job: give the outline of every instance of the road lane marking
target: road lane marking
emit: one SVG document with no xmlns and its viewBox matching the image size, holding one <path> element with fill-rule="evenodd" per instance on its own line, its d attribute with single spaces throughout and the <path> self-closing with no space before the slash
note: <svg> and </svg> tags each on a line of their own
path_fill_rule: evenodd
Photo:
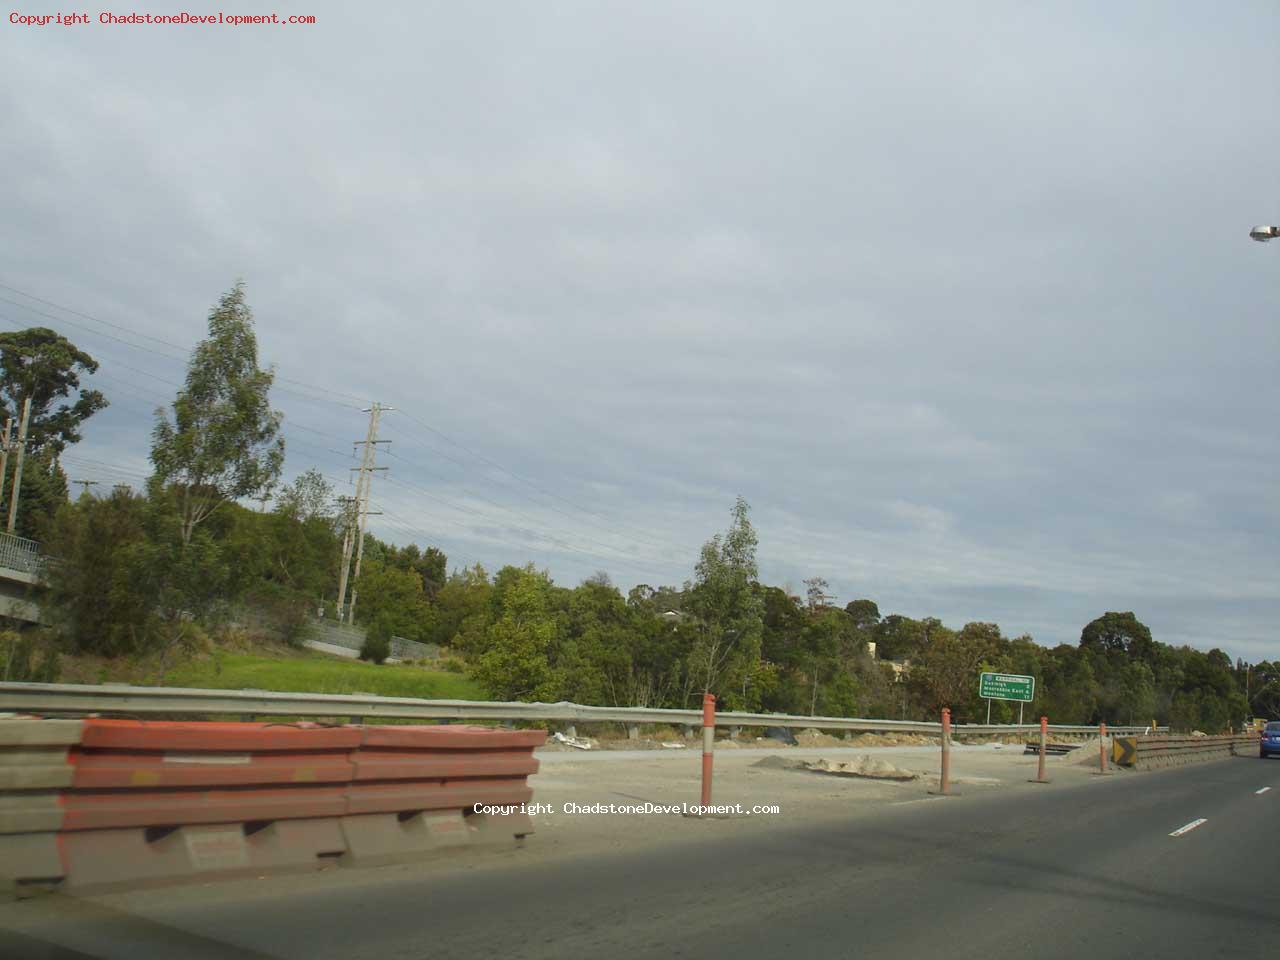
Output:
<svg viewBox="0 0 1280 960">
<path fill-rule="evenodd" d="M 1255 795 L 1260 795 L 1267 792 L 1271 790 L 1271 786 L 1267 786 L 1255 791 Z"/>
<path fill-rule="evenodd" d="M 1169 834 L 1170 837 L 1179 837 L 1197 828 L 1207 822 L 1207 818 L 1199 818 L 1188 823 Z"/>
</svg>

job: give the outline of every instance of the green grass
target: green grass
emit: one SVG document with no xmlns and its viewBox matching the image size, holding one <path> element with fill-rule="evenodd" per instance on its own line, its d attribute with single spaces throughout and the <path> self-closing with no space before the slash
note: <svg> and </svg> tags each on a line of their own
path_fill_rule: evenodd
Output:
<svg viewBox="0 0 1280 960">
<path fill-rule="evenodd" d="M 418 667 L 392 664 L 382 665 L 317 656 L 302 656 L 277 659 L 254 655 L 220 652 L 210 659 L 190 662 L 168 671 L 162 685 L 209 689 L 256 689 L 273 691 L 336 694 L 365 694 L 433 699 L 486 700 L 484 693 L 475 682 L 460 674 L 425 670 Z"/>
</svg>

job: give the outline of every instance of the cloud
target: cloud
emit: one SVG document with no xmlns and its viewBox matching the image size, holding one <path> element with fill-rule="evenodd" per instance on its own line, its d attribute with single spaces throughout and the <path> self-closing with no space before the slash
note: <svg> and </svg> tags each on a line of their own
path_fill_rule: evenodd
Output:
<svg viewBox="0 0 1280 960">
<path fill-rule="evenodd" d="M 395 5 L 375 14 L 319 3 L 315 27 L 228 33 L 196 28 L 0 30 L 0 160 L 15 185 L 1 200 L 0 281 L 175 345 L 176 349 L 37 304 L 103 361 L 102 387 L 114 405 L 90 425 L 80 455 L 144 474 L 152 407 L 172 394 L 211 303 L 237 276 L 246 279 L 265 355 L 278 366 L 293 472 L 315 464 L 341 482 L 365 425 L 354 396 L 399 406 L 383 423 L 397 458 L 374 488 L 390 512 L 373 526 L 383 536 L 441 543 L 456 559 L 542 564 L 570 583 L 604 566 L 618 583 L 682 581 L 739 492 L 755 506 L 762 574 L 779 582 L 823 574 L 844 600 L 871 595 L 885 611 L 995 621 L 1049 643 L 1075 640 L 1083 623 L 1107 609 L 1134 609 L 1161 637 L 1270 658 L 1280 494 L 1276 492 L 1280 266 L 1274 247 L 1247 242 L 1248 226 L 1274 216 L 1277 86 L 1267 81 L 1280 15 L 1261 1 L 1214 11 L 1008 4 L 658 4 L 510 3 L 501 18 L 457 4 Z M 0 322 L 59 324 L 0 301 Z"/>
</svg>

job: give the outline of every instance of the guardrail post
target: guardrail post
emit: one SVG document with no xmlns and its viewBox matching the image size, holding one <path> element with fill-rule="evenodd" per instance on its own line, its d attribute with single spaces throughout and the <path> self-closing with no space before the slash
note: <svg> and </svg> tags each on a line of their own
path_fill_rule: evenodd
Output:
<svg viewBox="0 0 1280 960">
<path fill-rule="evenodd" d="M 635 741 L 639 739 L 639 724 L 627 724 L 627 740 Z"/>
<path fill-rule="evenodd" d="M 703 738 L 701 804 L 705 808 L 711 804 L 713 758 L 715 731 L 715 696 L 709 693 L 703 693 L 703 717 L 702 728 Z"/>
<path fill-rule="evenodd" d="M 1040 719 L 1040 739 L 1037 777 L 1029 782 L 1042 783 L 1049 783 L 1046 773 L 1047 736 L 1048 718 L 1043 715 Z"/>
<path fill-rule="evenodd" d="M 1106 726 L 1105 722 L 1100 722 L 1099 727 L 1099 740 L 1100 774 L 1104 775 L 1109 773 L 1106 746 Z"/>
</svg>

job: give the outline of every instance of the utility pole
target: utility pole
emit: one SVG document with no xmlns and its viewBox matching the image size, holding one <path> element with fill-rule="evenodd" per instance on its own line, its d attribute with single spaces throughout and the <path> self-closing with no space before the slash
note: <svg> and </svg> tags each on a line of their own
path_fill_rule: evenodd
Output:
<svg viewBox="0 0 1280 960">
<path fill-rule="evenodd" d="M 83 489 L 82 496 L 88 494 L 90 486 L 99 484 L 99 482 L 94 480 L 88 480 L 81 479 L 77 480 L 72 480 L 70 483 L 82 485 Z"/>
<path fill-rule="evenodd" d="M 0 440 L 2 447 L 0 451 L 0 503 L 3 503 L 3 492 L 6 479 L 11 430 L 13 422 L 13 418 L 9 416 L 6 421 Z"/>
<path fill-rule="evenodd" d="M 17 454 L 7 527 L 7 533 L 13 534 L 15 526 L 20 494 L 21 478 L 30 413 L 31 401 L 28 396 L 24 400 L 17 444 Z"/>
<path fill-rule="evenodd" d="M 346 583 L 352 545 L 349 540 L 344 540 L 344 553 L 343 566 L 340 577 L 339 615 L 348 623 L 353 623 L 357 592 L 355 584 L 360 575 L 367 524 L 369 500 L 373 472 L 388 468 L 375 466 L 377 443 L 390 443 L 376 439 L 381 412 L 395 409 L 375 402 L 369 407 L 370 421 L 365 441 L 355 442 L 363 445 L 363 453 L 360 467 L 359 472 L 355 502 L 359 518 L 358 535 L 353 535 L 355 554 L 355 568 L 351 578 L 351 601 L 346 605 Z"/>
<path fill-rule="evenodd" d="M 349 574 L 352 551 L 357 499 L 353 497 L 339 497 L 338 500 L 341 505 L 344 535 L 341 566 L 339 576 L 337 618 L 340 623 L 345 621 L 347 583 Z"/>
</svg>

